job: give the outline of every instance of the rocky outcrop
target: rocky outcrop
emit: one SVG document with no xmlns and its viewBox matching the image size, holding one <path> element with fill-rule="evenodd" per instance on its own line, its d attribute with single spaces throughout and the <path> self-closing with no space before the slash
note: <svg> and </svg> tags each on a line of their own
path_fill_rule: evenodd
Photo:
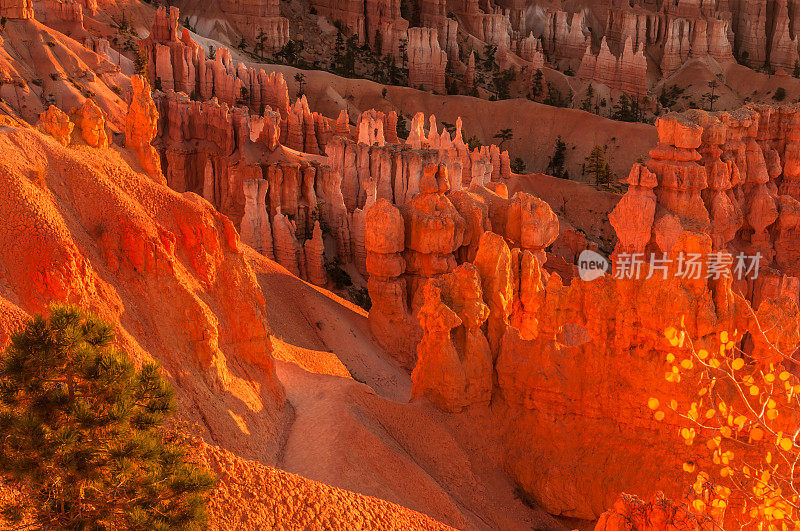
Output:
<svg viewBox="0 0 800 531">
<path fill-rule="evenodd" d="M 307 239 L 303 244 L 306 279 L 313 284 L 324 287 L 327 283 L 327 277 L 324 265 L 324 245 L 321 228 L 318 220 L 314 225 L 311 238 Z"/>
<path fill-rule="evenodd" d="M 795 33 L 793 39 L 789 29 L 790 22 L 787 3 L 786 0 L 777 0 L 773 9 L 773 19 L 772 36 L 768 53 L 768 63 L 774 68 L 782 68 L 789 72 L 791 72 L 800 59 L 798 55 L 798 49 L 800 46 L 800 37 Z"/>
<path fill-rule="evenodd" d="M 469 56 L 466 68 L 464 75 L 463 82 L 465 93 L 471 95 L 475 86 L 475 55 L 473 50 Z"/>
<path fill-rule="evenodd" d="M 751 67 L 756 68 L 764 65 L 767 59 L 767 14 L 768 8 L 766 0 L 754 0 L 740 3 L 734 15 L 736 22 L 734 26 L 735 42 L 735 49 L 741 62 Z"/>
<path fill-rule="evenodd" d="M 241 0 L 220 0 L 219 7 L 222 13 L 241 34 L 246 41 L 263 43 L 264 51 L 271 53 L 279 50 L 290 40 L 289 19 L 280 16 L 280 0 L 260 0 L 253 2 Z"/>
<path fill-rule="evenodd" d="M 32 0 L 0 0 L 0 16 L 10 19 L 34 19 L 34 14 L 33 4 Z"/>
<path fill-rule="evenodd" d="M 316 155 L 323 152 L 328 141 L 333 135 L 333 129 L 330 121 L 318 113 L 311 111 L 305 96 L 301 96 L 293 105 L 288 108 L 284 125 L 281 129 L 280 142 L 287 147 L 299 151 Z"/>
<path fill-rule="evenodd" d="M 530 67 L 534 70 L 543 68 L 545 64 L 545 58 L 543 48 L 540 40 L 531 33 L 527 37 L 518 41 L 517 54 L 524 60 L 530 62 Z"/>
<path fill-rule="evenodd" d="M 733 113 L 667 115 L 658 121 L 659 142 L 644 164 L 635 165 L 629 177 L 630 189 L 610 217 L 619 237 L 615 257 L 628 253 L 663 253 L 673 261 L 668 278 L 647 279 L 648 259 L 637 278 L 603 278 L 588 282 L 575 279 L 566 287 L 558 274 L 542 270 L 543 252 L 558 236 L 557 220 L 550 209 L 530 196 L 516 194 L 510 201 L 480 184 L 444 195 L 465 222 L 461 246 L 449 256 L 441 250 L 454 247 L 448 219 L 432 225 L 419 206 L 438 199 L 433 184 L 446 182 L 438 171 L 424 170 L 419 192 L 404 209 L 395 210 L 384 200 L 380 209 L 405 218 L 405 272 L 399 267 L 390 272 L 406 282 L 410 303 L 395 315 L 414 315 L 420 323 L 412 395 L 432 401 L 444 410 L 455 411 L 491 400 L 502 425 L 506 469 L 517 484 L 549 511 L 584 518 L 597 517 L 624 490 L 643 492 L 659 489 L 678 496 L 680 465 L 694 450 L 669 437 L 676 425 L 654 420 L 646 405 L 648 397 L 666 390 L 661 361 L 674 347 L 664 339 L 663 330 L 672 323 L 684 322 L 691 337 L 715 337 L 720 330 L 746 330 L 758 337 L 752 341 L 767 353 L 770 343 L 792 352 L 800 340 L 796 332 L 781 328 L 772 339 L 755 322 L 796 322 L 798 284 L 774 266 L 778 248 L 796 253 L 792 232 L 800 219 L 800 203 L 788 194 L 775 198 L 784 166 L 792 171 L 798 123 L 795 110 L 753 106 Z M 737 286 L 727 276 L 680 278 L 674 265 L 680 252 L 706 254 L 719 250 L 733 254 L 740 250 L 761 250 L 772 264 L 764 280 L 749 278 Z M 603 529 L 616 529 L 622 515 L 628 519 L 664 517 L 676 525 L 691 524 L 691 519 L 659 498 L 650 505 L 626 499 L 602 520 Z M 413 132 L 417 142 L 430 142 L 430 132 Z M 420 250 L 421 242 L 441 242 L 442 248 Z M 376 287 L 369 287 L 382 302 L 393 300 Z M 483 231 L 474 253 L 471 249 L 477 231 Z M 497 377 L 487 392 L 487 373 Z M 374 328 L 377 337 L 387 333 L 386 328 Z M 478 359 L 480 370 L 467 367 Z M 749 303 L 757 295 L 755 314 Z M 536 435 L 520 440 L 519 432 Z M 624 445 L 625 459 L 618 458 Z"/>
<path fill-rule="evenodd" d="M 412 298 L 412 306 L 416 306 L 415 296 L 424 280 L 453 270 L 456 264 L 453 253 L 462 245 L 466 222 L 445 195 L 449 188 L 446 168 L 438 165 L 428 165 L 423 170 L 419 185 L 420 191 L 407 203 L 407 212 L 405 216 L 406 234 L 404 257 L 406 261 L 406 273 L 409 292 Z"/>
<path fill-rule="evenodd" d="M 445 79 L 445 71 L 447 63 L 447 54 L 440 47 L 437 30 L 429 28 L 409 28 L 408 33 L 408 52 L 409 86 L 442 94 L 446 94 Z"/>
<path fill-rule="evenodd" d="M 663 54 L 660 65 L 663 76 L 668 76 L 675 72 L 688 58 L 692 48 L 690 39 L 691 25 L 690 21 L 680 18 L 673 18 L 668 21 L 666 27 L 666 35 Z M 699 35 L 701 32 L 695 32 Z"/>
<path fill-rule="evenodd" d="M 678 226 L 709 238 L 709 245 L 715 250 L 725 250 L 734 255 L 759 253 L 762 267 L 776 267 L 784 274 L 795 276 L 799 271 L 786 260 L 788 249 L 794 248 L 795 203 L 798 199 L 795 187 L 798 118 L 795 110 L 763 106 L 749 106 L 734 112 L 709 113 L 693 111 L 681 116 L 669 115 L 658 120 L 659 143 L 651 152 L 645 167 L 634 166 L 629 181 L 632 186 L 610 218 L 619 235 L 618 252 L 641 251 L 653 248 L 667 253 L 676 240 Z M 741 293 L 753 302 L 754 284 L 752 279 L 735 284 Z M 652 212 L 652 237 L 647 234 Z M 658 207 L 653 211 L 651 188 Z"/>
<path fill-rule="evenodd" d="M 399 361 L 408 368 L 413 368 L 415 361 L 414 353 L 420 334 L 409 312 L 409 301 L 407 284 L 404 277 L 406 262 L 402 253 L 405 246 L 405 224 L 399 209 L 381 197 L 366 211 L 365 228 L 366 268 L 368 275 L 368 289 L 372 305 L 369 314 L 370 326 L 379 342 Z"/>
<path fill-rule="evenodd" d="M 342 194 L 340 174 L 321 162 L 308 160 L 283 146 L 280 137 L 305 150 L 319 145 L 316 134 L 298 134 L 296 119 L 289 119 L 294 133 L 284 135 L 281 114 L 267 107 L 261 117 L 251 116 L 244 107 L 230 107 L 215 100 L 202 103 L 191 100 L 182 94 L 169 91 L 156 97 L 160 134 L 157 146 L 164 161 L 164 175 L 170 187 L 181 192 L 192 191 L 202 196 L 246 231 L 248 244 L 268 256 L 272 256 L 306 280 L 306 270 L 312 275 L 311 282 L 325 282 L 319 268 L 322 264 L 321 237 L 314 235 L 320 231 L 329 232 L 335 243 L 338 257 L 345 263 L 352 261 L 351 238 L 348 215 Z M 286 112 L 291 117 L 303 116 L 306 124 L 316 124 L 315 115 L 307 112 L 307 103 L 302 99 Z M 278 212 L 282 213 L 280 228 L 273 224 Z"/>
<path fill-rule="evenodd" d="M 86 99 L 83 105 L 70 111 L 70 115 L 72 120 L 80 130 L 83 140 L 89 145 L 93 147 L 102 149 L 108 147 L 109 143 L 106 128 L 106 120 L 105 113 L 90 99 Z"/>
<path fill-rule="evenodd" d="M 287 216 L 281 212 L 279 208 L 272 218 L 273 236 L 273 247 L 276 261 L 283 266 L 292 274 L 297 277 L 301 277 L 299 258 L 300 247 L 295 235 L 296 231 L 296 224 Z"/>
<path fill-rule="evenodd" d="M 0 138 L 5 163 L 0 190 L 1 215 L 18 229 L 0 231 L 0 258 L 4 306 L 12 306 L 26 317 L 46 313 L 49 305 L 56 301 L 88 308 L 116 327 L 115 346 L 137 361 L 154 360 L 174 384 L 177 402 L 195 404 L 181 413 L 187 422 L 202 424 L 200 437 L 223 437 L 229 449 L 246 458 L 276 455 L 285 395 L 275 373 L 264 297 L 255 274 L 239 247 L 239 239 L 232 222 L 192 194 L 178 194 L 131 168 L 122 156 L 88 147 L 64 148 L 32 128 L 6 127 Z M 238 411 L 245 423 L 265 437 L 255 442 L 230 421 L 229 411 Z M 242 406 L 243 387 L 259 411 Z M 214 400 L 195 400 L 202 395 Z"/>
<path fill-rule="evenodd" d="M 229 51 L 225 48 L 217 49 L 213 58 L 206 57 L 205 50 L 194 41 L 186 29 L 178 38 L 179 9 L 161 7 L 156 13 L 150 35 L 139 44 L 147 60 L 147 70 L 150 83 L 164 91 L 182 92 L 196 100 L 207 101 L 213 98 L 228 105 L 244 105 L 254 113 L 261 114 L 263 109 L 268 107 L 279 113 L 284 121 L 289 120 L 290 110 L 287 84 L 281 73 L 265 71 L 234 62 Z M 303 115 L 307 106 L 301 103 L 292 108 L 302 128 Z M 314 129 L 320 129 L 329 125 L 326 121 L 315 116 Z"/>
<path fill-rule="evenodd" d="M 392 56 L 399 59 L 399 44 L 401 39 L 405 39 L 409 24 L 401 15 L 400 0 L 313 0 L 312 5 L 319 14 L 341 24 L 348 35 L 356 35 L 359 45 L 367 44 L 380 54 Z"/>
<path fill-rule="evenodd" d="M 630 37 L 626 41 L 621 55 L 618 59 L 612 55 L 604 37 L 601 43 L 600 51 L 596 56 L 592 53 L 591 44 L 587 44 L 585 52 L 578 70 L 578 77 L 587 80 L 604 84 L 611 88 L 618 89 L 632 95 L 643 96 L 647 90 L 646 83 L 647 63 L 642 44 L 634 54 Z"/>
<path fill-rule="evenodd" d="M 69 116 L 54 105 L 50 105 L 47 111 L 40 114 L 40 119 L 37 125 L 42 130 L 55 138 L 58 142 L 64 146 L 68 146 L 71 142 L 71 135 L 75 125 L 70 121 Z"/>
<path fill-rule="evenodd" d="M 269 218 L 266 197 L 269 187 L 269 181 L 262 179 L 244 180 L 244 195 L 246 200 L 244 214 L 240 224 L 240 233 L 242 242 L 252 247 L 257 251 L 269 258 L 274 260 L 271 223 Z"/>
<path fill-rule="evenodd" d="M 459 266 L 453 271 L 430 281 L 424 286 L 422 296 L 423 302 L 417 315 L 424 333 L 417 347 L 418 361 L 412 373 L 412 396 L 424 396 L 445 411 L 456 412 L 471 404 L 488 404 L 491 398 L 492 380 L 492 358 L 488 341 L 480 328 L 489 316 L 489 310 L 483 299 L 481 284 L 477 269 L 471 264 L 466 263 Z"/>
<path fill-rule="evenodd" d="M 556 63 L 565 62 L 570 65 L 577 64 L 586 48 L 586 37 L 583 32 L 582 26 L 583 20 L 583 12 L 569 14 L 563 10 L 547 10 L 544 31 L 542 38 L 542 44 L 545 50 L 551 58 L 551 62 Z"/>
<path fill-rule="evenodd" d="M 481 284 L 483 301 L 489 310 L 485 335 L 497 377 L 492 393 L 501 393 L 503 400 L 491 403 L 502 423 L 506 469 L 518 485 L 550 511 L 587 518 L 594 517 L 611 504 L 621 489 L 640 491 L 663 489 L 680 495 L 680 464 L 693 451 L 669 435 L 675 426 L 654 420 L 646 405 L 648 396 L 667 391 L 660 360 L 674 348 L 663 338 L 664 323 L 691 318 L 690 335 L 700 338 L 701 330 L 754 329 L 748 302 L 730 291 L 730 282 L 696 283 L 674 279 L 663 281 L 601 279 L 590 282 L 575 280 L 567 288 L 558 275 L 545 273 L 531 252 L 509 248 L 504 238 L 487 231 L 482 237 L 474 263 Z M 460 317 L 453 301 L 474 300 L 474 281 L 462 281 L 454 294 L 442 288 L 443 276 L 428 281 L 422 291 L 424 295 L 419 318 L 430 330 L 417 350 L 419 371 L 412 394 L 426 397 L 449 412 L 486 399 L 469 400 L 463 389 L 464 358 L 458 351 Z M 685 232 L 677 249 L 696 249 L 700 239 Z M 618 460 L 620 444 L 625 446 L 625 460 Z M 531 439 L 518 437 L 520 432 L 533 435 Z M 638 467 L 626 466 L 633 457 Z"/>
<path fill-rule="evenodd" d="M 143 169 L 152 177 L 161 176 L 160 157 L 151 143 L 157 134 L 159 115 L 151 95 L 150 86 L 144 77 L 137 75 L 131 77 L 133 95 L 127 113 L 125 123 L 126 146 L 135 153 Z"/>
<path fill-rule="evenodd" d="M 358 44 L 363 45 L 366 41 L 366 29 L 365 0 L 314 0 L 312 4 L 319 14 L 328 18 L 333 21 L 339 21 L 350 35 L 356 35 L 358 38 Z"/>
<path fill-rule="evenodd" d="M 508 204 L 505 223 L 505 236 L 521 249 L 528 250 L 538 259 L 541 265 L 546 261 L 545 248 L 555 241 L 559 233 L 559 222 L 549 205 L 540 199 L 524 192 L 518 192 L 512 198 Z"/>
<path fill-rule="evenodd" d="M 636 163 L 632 168 L 628 178 L 628 190 L 608 217 L 616 233 L 618 240 L 616 246 L 616 253 L 644 253 L 651 237 L 656 207 L 656 195 L 652 190 L 658 185 L 657 176 L 646 167 Z"/>
</svg>

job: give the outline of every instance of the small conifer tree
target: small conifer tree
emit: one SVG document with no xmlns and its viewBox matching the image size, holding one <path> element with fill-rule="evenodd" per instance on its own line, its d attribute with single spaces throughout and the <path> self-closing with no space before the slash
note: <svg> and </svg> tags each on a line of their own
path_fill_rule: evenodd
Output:
<svg viewBox="0 0 800 531">
<path fill-rule="evenodd" d="M 204 522 L 206 495 L 214 482 L 209 474 L 187 463 L 181 447 L 167 440 L 161 426 L 174 409 L 173 391 L 154 363 L 147 363 L 138 371 L 125 353 L 113 348 L 114 328 L 97 317 L 72 306 L 53 305 L 48 318 L 36 316 L 11 338 L 11 344 L 0 355 L 0 477 L 25 495 L 16 504 L 2 507 L 2 515 L 9 523 L 24 521 L 44 529 L 156 529 L 195 528 Z"/>
<path fill-rule="evenodd" d="M 604 147 L 598 145 L 593 148 L 588 157 L 586 157 L 584 165 L 584 171 L 589 174 L 594 176 L 596 185 L 600 188 L 607 188 L 610 184 L 612 173 L 609 163 L 606 160 Z"/>
</svg>

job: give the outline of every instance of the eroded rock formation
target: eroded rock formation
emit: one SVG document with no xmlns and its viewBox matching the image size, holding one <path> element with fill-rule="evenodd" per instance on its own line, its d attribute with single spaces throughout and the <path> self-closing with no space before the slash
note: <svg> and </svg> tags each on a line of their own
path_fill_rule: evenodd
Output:
<svg viewBox="0 0 800 531">
<path fill-rule="evenodd" d="M 109 143 L 106 128 L 106 119 L 105 114 L 92 99 L 86 99 L 83 105 L 74 109 L 70 113 L 72 119 L 80 130 L 83 140 L 89 145 L 93 147 L 102 149 L 108 147 Z"/>
<path fill-rule="evenodd" d="M 416 88 L 420 88 L 442 94 L 446 94 L 445 79 L 445 71 L 447 63 L 447 54 L 440 48 L 437 30 L 429 28 L 409 28 L 408 33 L 408 52 L 409 85 Z"/>
<path fill-rule="evenodd" d="M 265 51 L 272 52 L 280 50 L 290 39 L 289 20 L 280 16 L 280 0 L 260 0 L 253 2 L 241 0 L 221 0 L 218 5 L 223 14 L 248 42 L 258 41 L 262 43 Z"/>
<path fill-rule="evenodd" d="M 646 84 L 647 64 L 642 43 L 634 54 L 630 38 L 626 40 L 622 55 L 617 59 L 612 55 L 604 37 L 598 54 L 594 55 L 591 50 L 591 45 L 588 43 L 578 71 L 578 77 L 604 84 L 611 88 L 618 89 L 637 96 L 643 96 L 647 90 Z"/>
<path fill-rule="evenodd" d="M 406 279 L 407 299 L 387 297 L 385 286 L 369 286 L 376 299 L 389 306 L 375 309 L 375 319 L 390 313 L 399 323 L 411 315 L 420 322 L 412 395 L 426 398 L 449 412 L 488 402 L 501 420 L 507 470 L 514 480 L 549 511 L 584 518 L 595 517 L 611 506 L 620 491 L 645 492 L 663 488 L 670 495 L 679 495 L 680 465 L 693 451 L 669 435 L 675 426 L 654 420 L 645 403 L 668 384 L 663 379 L 662 360 L 673 347 L 664 339 L 663 328 L 684 321 L 691 337 L 713 339 L 720 330 L 749 330 L 757 348 L 769 353 L 770 343 L 792 352 L 800 340 L 795 329 L 781 327 L 769 330 L 779 336 L 769 338 L 755 321 L 795 322 L 798 297 L 787 271 L 773 265 L 781 249 L 790 249 L 799 210 L 790 195 L 777 196 L 779 189 L 794 189 L 794 154 L 798 125 L 796 110 L 753 106 L 734 113 L 696 113 L 663 117 L 658 121 L 659 142 L 645 163 L 635 165 L 629 178 L 630 188 L 610 218 L 620 237 L 615 254 L 656 252 L 670 258 L 669 276 L 650 275 L 646 259 L 637 278 L 603 278 L 564 285 L 559 275 L 542 269 L 544 251 L 558 236 L 558 223 L 550 209 L 533 197 L 517 194 L 509 201 L 480 183 L 446 194 L 465 223 L 461 246 L 450 255 L 426 249 L 432 259 L 420 260 L 420 241 L 451 243 L 448 220 L 437 224 L 439 237 L 414 228 L 426 226 L 425 217 L 415 214 L 414 201 L 429 202 L 435 197 L 433 171 L 424 171 L 420 191 L 406 208 L 393 211 L 387 201 L 380 208 L 405 219 L 405 269 L 394 268 L 391 279 Z M 771 269 L 762 270 L 763 280 L 749 277 L 734 286 L 731 276 L 681 278 L 677 273 L 677 257 L 682 253 L 706 254 L 721 250 L 732 254 L 740 250 L 764 252 Z M 691 518 L 658 500 L 648 504 L 628 500 L 603 518 L 605 529 L 615 529 L 621 518 L 664 517 L 675 524 L 691 523 Z M 490 390 L 486 390 L 487 374 L 497 374 Z M 388 334 L 388 327 L 375 327 L 375 335 Z M 431 266 L 423 276 L 417 262 Z M 367 216 L 367 232 L 377 222 Z M 626 465 L 632 458 L 641 465 L 633 468 Z M 477 231 L 482 235 L 474 250 Z"/>
<path fill-rule="evenodd" d="M 40 114 L 40 120 L 38 124 L 39 128 L 51 135 L 62 145 L 67 146 L 71 143 L 71 137 L 74 125 L 70 120 L 68 115 L 52 104 L 47 111 Z"/>
<path fill-rule="evenodd" d="M 32 0 L 2 0 L 0 3 L 0 16 L 10 19 L 34 19 L 34 14 L 33 4 Z"/>
<path fill-rule="evenodd" d="M 128 110 L 125 124 L 126 146 L 134 152 L 145 172 L 154 177 L 161 176 L 160 157 L 151 143 L 157 134 L 159 115 L 151 95 L 150 86 L 144 77 L 136 75 L 131 78 L 133 94 Z"/>
</svg>

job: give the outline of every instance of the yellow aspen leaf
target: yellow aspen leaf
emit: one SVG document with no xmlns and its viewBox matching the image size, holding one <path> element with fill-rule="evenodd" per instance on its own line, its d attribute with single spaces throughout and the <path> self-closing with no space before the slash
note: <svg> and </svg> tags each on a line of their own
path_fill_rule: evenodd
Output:
<svg viewBox="0 0 800 531">
<path fill-rule="evenodd" d="M 774 374 L 773 373 L 769 373 L 765 375 L 764 374 L 764 379 L 767 383 L 771 383 L 775 381 L 776 378 Z"/>
<path fill-rule="evenodd" d="M 744 359 L 742 358 L 737 358 L 732 362 L 732 366 L 733 370 L 739 370 L 743 368 L 744 364 Z"/>
<path fill-rule="evenodd" d="M 771 398 L 769 400 L 768 398 L 767 405 L 766 403 L 768 409 L 775 409 L 777 406 L 777 404 L 775 400 Z"/>
<path fill-rule="evenodd" d="M 777 409 L 769 409 L 766 413 L 766 415 L 769 420 L 773 420 L 778 417 L 779 413 Z"/>
<path fill-rule="evenodd" d="M 772 517 L 779 520 L 783 519 L 785 515 L 784 511 L 780 509 L 774 509 L 772 513 Z"/>
<path fill-rule="evenodd" d="M 711 359 L 708 364 L 713 368 L 715 368 L 715 369 L 720 367 L 721 363 L 718 359 L 714 358 L 715 359 Z"/>
<path fill-rule="evenodd" d="M 667 337 L 668 340 L 672 347 L 678 347 L 682 346 L 683 340 L 683 334 L 681 331 L 680 335 L 676 330 L 672 336 L 673 337 Z"/>
<path fill-rule="evenodd" d="M 672 372 L 677 374 L 679 371 L 678 367 L 676 366 L 672 366 Z"/>
<path fill-rule="evenodd" d="M 706 505 L 704 501 L 700 499 L 696 499 L 692 502 L 692 506 L 695 511 L 700 512 L 704 511 L 706 507 Z"/>
<path fill-rule="evenodd" d="M 723 467 L 720 471 L 720 476 L 722 477 L 726 477 L 730 476 L 732 471 L 731 468 L 726 466 L 727 467 Z"/>
<path fill-rule="evenodd" d="M 698 396 L 704 396 L 706 393 L 707 395 L 708 390 L 705 386 L 698 391 Z"/>
<path fill-rule="evenodd" d="M 726 438 L 730 438 L 732 434 L 732 431 L 730 427 L 726 426 L 722 426 L 720 430 L 721 435 Z"/>
<path fill-rule="evenodd" d="M 697 357 L 702 360 L 703 360 L 707 359 L 709 355 L 708 351 L 704 349 L 700 349 L 697 353 Z"/>
<path fill-rule="evenodd" d="M 763 438 L 764 434 L 764 432 L 762 428 L 758 427 L 754 427 L 750 432 L 749 437 L 754 441 L 759 441 Z"/>
<path fill-rule="evenodd" d="M 688 473 L 692 473 L 696 469 L 696 465 L 693 463 L 684 462 L 683 465 L 683 470 Z"/>
<path fill-rule="evenodd" d="M 675 361 L 675 357 L 673 353 L 668 353 L 666 357 L 666 361 L 669 363 L 673 363 Z"/>
<path fill-rule="evenodd" d="M 765 457 L 765 461 L 769 464 L 771 464 L 772 460 L 772 453 L 768 451 Z"/>
<path fill-rule="evenodd" d="M 735 343 L 732 341 L 728 341 L 725 346 L 726 350 L 731 350 L 735 347 Z"/>
<path fill-rule="evenodd" d="M 785 381 L 789 379 L 791 375 L 792 374 L 787 371 L 782 371 L 779 376 L 780 380 Z"/>
<path fill-rule="evenodd" d="M 648 406 L 651 410 L 655 410 L 659 408 L 660 403 L 658 399 L 656 398 L 651 397 L 648 401 Z"/>
<path fill-rule="evenodd" d="M 720 334 L 720 342 L 726 344 L 729 340 L 729 336 L 727 331 L 722 331 Z"/>
<path fill-rule="evenodd" d="M 734 421 L 734 425 L 735 423 L 737 425 L 740 430 L 747 421 L 747 417 L 743 415 L 739 415 Z"/>
<path fill-rule="evenodd" d="M 654 416 L 655 420 L 660 421 L 662 421 L 665 417 L 665 413 L 662 411 L 656 411 L 654 414 Z"/>
<path fill-rule="evenodd" d="M 750 394 L 753 396 L 757 396 L 759 393 L 759 387 L 755 385 L 754 385 L 750 387 Z"/>
<path fill-rule="evenodd" d="M 681 367 L 687 370 L 689 370 L 693 368 L 693 361 L 690 359 L 685 359 L 681 361 Z"/>
<path fill-rule="evenodd" d="M 672 410 L 676 410 L 678 406 L 677 400 L 673 399 L 670 402 L 670 407 Z"/>
<path fill-rule="evenodd" d="M 790 451 L 793 447 L 794 446 L 793 442 L 790 438 L 786 437 L 781 439 L 779 444 L 781 448 L 785 451 Z"/>
<path fill-rule="evenodd" d="M 716 411 L 714 409 L 710 409 L 706 411 L 705 416 L 707 419 L 711 419 L 712 418 L 716 415 Z"/>
</svg>

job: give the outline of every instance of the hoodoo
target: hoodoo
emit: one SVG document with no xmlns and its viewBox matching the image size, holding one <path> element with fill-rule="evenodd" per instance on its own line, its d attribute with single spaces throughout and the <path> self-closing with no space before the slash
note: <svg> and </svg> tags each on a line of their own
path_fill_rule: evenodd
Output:
<svg viewBox="0 0 800 531">
<path fill-rule="evenodd" d="M 798 528 L 800 370 L 800 19 L 796 1 L 571 2 L 534 0 L 177 0 L 161 6 L 142 0 L 0 0 L 0 373 L 0 527 L 152 529 L 518 529 L 636 531 Z"/>
</svg>

